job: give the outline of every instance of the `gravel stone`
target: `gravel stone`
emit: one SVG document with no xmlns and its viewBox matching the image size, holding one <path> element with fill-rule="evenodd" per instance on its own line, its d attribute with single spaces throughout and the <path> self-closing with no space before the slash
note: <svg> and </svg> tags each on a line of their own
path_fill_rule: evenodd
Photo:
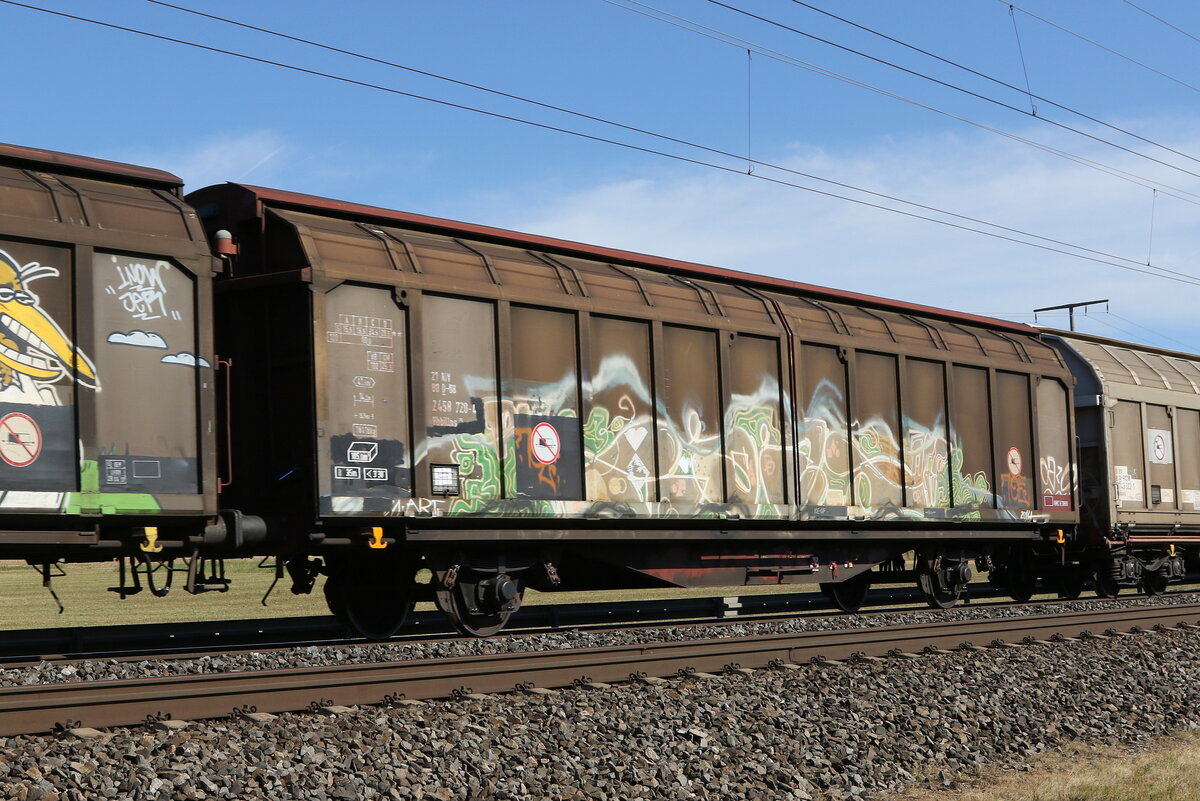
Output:
<svg viewBox="0 0 1200 801">
<path fill-rule="evenodd" d="M 166 657 L 129 661 L 110 659 L 67 663 L 45 662 L 32 666 L 0 667 L 0 687 L 52 683 L 127 679 L 346 664 L 356 664 L 562 649 L 694 640 L 722 636 L 732 637 L 810 631 L 821 631 L 1021 616 L 1052 611 L 1019 604 L 1006 606 L 961 606 L 948 610 L 924 610 L 889 613 L 816 615 L 773 621 L 733 621 L 710 626 L 582 631 L 578 630 L 528 635 L 501 635 L 483 640 L 470 638 L 236 652 L 186 659 Z M 1053 604 L 1053 611 L 1075 611 L 1200 603 L 1200 593 L 1173 593 L 1159 596 L 1080 600 Z"/>
<path fill-rule="evenodd" d="M 629 682 L 598 689 L 565 689 L 552 695 L 520 693 L 351 710 L 339 715 L 296 713 L 257 723 L 239 719 L 198 722 L 184 730 L 117 729 L 96 740 L 31 736 L 0 738 L 0 797 L 40 801 L 243 798 L 467 800 L 704 799 L 817 801 L 877 798 L 916 782 L 952 790 L 960 773 L 982 766 L 1026 768 L 1031 756 L 1069 741 L 1130 745 L 1200 724 L 1195 687 L 1200 686 L 1200 631 L 1172 630 L 1122 638 L 1100 638 L 1014 648 L 770 670 L 708 678 L 676 678 L 659 683 Z"/>
</svg>

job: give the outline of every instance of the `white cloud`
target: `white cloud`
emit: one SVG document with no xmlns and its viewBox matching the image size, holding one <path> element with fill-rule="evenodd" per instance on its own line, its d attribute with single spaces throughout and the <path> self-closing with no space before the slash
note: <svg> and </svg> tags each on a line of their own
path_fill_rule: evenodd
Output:
<svg viewBox="0 0 1200 801">
<path fill-rule="evenodd" d="M 612 181 L 574 191 L 539 194 L 527 189 L 504 198 L 490 197 L 472 216 L 504 227 L 944 307 L 1029 321 L 1032 308 L 1110 297 L 1112 312 L 1177 341 L 1129 326 L 1118 318 L 1094 312 L 1081 320 L 1094 333 L 1146 341 L 1166 347 L 1200 349 L 1200 321 L 1194 317 L 1200 286 L 1189 286 L 861 206 L 738 175 L 669 168 L 648 177 Z M 1142 262 L 1146 260 L 1150 239 L 1151 191 L 1006 140 L 976 135 L 894 141 L 854 153 L 807 151 L 787 158 L 784 166 Z M 1188 273 L 1200 246 L 1200 227 L 1194 223 L 1200 207 L 1159 193 L 1156 201 L 1153 246 L 1153 264 Z M 1115 151 L 1075 140 L 1053 142 L 1057 147 L 1189 190 L 1188 176 Z M 1175 134 L 1174 147 L 1185 152 L 1200 152 L 1200 121 L 1173 121 L 1171 125 L 1127 123 L 1123 127 Z M 758 167 L 756 173 L 888 205 L 895 203 Z M 1066 327 L 1064 316 L 1049 316 L 1043 322 Z M 1028 135 L 1046 142 L 1045 129 L 1036 129 Z M 918 215 L 941 216 L 924 210 L 900 206 Z"/>
<path fill-rule="evenodd" d="M 161 359 L 161 363 L 174 364 L 190 367 L 197 367 L 207 368 L 211 366 L 204 358 L 197 358 L 194 354 L 187 352 L 181 352 L 177 354 L 169 354 Z"/>
<path fill-rule="evenodd" d="M 119 332 L 113 332 L 107 338 L 108 343 L 165 349 L 167 348 L 167 344 L 163 338 L 156 333 L 139 330 L 134 330 L 127 333 Z"/>
</svg>

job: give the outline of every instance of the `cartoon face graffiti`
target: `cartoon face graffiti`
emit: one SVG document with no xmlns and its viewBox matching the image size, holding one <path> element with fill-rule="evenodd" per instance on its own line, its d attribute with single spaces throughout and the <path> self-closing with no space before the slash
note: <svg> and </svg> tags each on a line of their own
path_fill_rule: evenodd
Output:
<svg viewBox="0 0 1200 801">
<path fill-rule="evenodd" d="M 64 377 L 72 378 L 82 386 L 96 389 L 100 386 L 93 363 L 70 342 L 57 323 L 41 308 L 38 297 L 28 287 L 35 279 L 60 276 L 58 269 L 32 262 L 22 266 L 5 251 L 0 250 L 0 390 L 22 382 L 23 377 L 42 383 L 52 383 Z"/>
</svg>

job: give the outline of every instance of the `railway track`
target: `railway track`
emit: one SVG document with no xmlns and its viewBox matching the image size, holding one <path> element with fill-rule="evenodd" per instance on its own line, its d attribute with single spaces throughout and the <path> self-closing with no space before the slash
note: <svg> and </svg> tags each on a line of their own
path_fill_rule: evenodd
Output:
<svg viewBox="0 0 1200 801">
<path fill-rule="evenodd" d="M 1200 604 L 1129 608 L 865 629 L 796 633 L 554 651 L 446 658 L 426 660 L 130 680 L 40 685 L 7 689 L 0 695 L 0 735 L 128 725 L 166 719 L 193 720 L 243 714 L 291 711 L 335 705 L 360 705 L 446 697 L 462 693 L 489 693 L 526 690 L 741 669 L 796 666 L 806 662 L 896 656 L 954 648 L 1011 647 L 1018 643 L 1046 643 L 1055 638 L 1112 635 L 1163 626 L 1195 626 L 1200 620 Z"/>
<path fill-rule="evenodd" d="M 187 655 L 291 647 L 358 645 L 367 641 L 332 616 L 181 622 L 113 626 L 47 628 L 5 631 L 0 641 L 0 666 L 50 661 L 115 658 L 122 659 Z M 836 614 L 825 595 L 810 592 L 526 606 L 517 611 L 506 630 L 507 635 L 570 629 L 677 623 L 699 624 L 721 622 L 737 618 L 758 620 L 794 616 L 805 613 Z M 405 628 L 405 632 L 388 640 L 392 642 L 459 636 L 440 611 L 414 612 Z M 860 614 L 928 609 L 919 590 L 897 588 L 876 590 Z M 986 584 L 974 591 L 973 600 L 977 603 L 1008 597 Z"/>
<path fill-rule="evenodd" d="M 184 658 L 216 654 L 289 648 L 352 646 L 369 642 L 333 616 L 317 616 L 175 622 L 149 624 L 4 630 L 0 643 L 0 666 L 13 667 L 38 663 L 106 659 L 126 660 L 159 657 Z M 542 604 L 523 607 L 514 616 L 505 634 L 516 635 L 569 630 L 680 624 L 695 625 L 715 624 L 739 619 L 760 621 L 810 615 L 838 615 L 824 594 L 811 592 L 755 594 L 571 604 Z M 928 610 L 928 606 L 918 589 L 903 587 L 873 589 L 859 615 Z M 399 643 L 460 636 L 438 611 L 413 612 L 403 632 L 384 642 Z M 963 601 L 976 608 L 1014 605 L 1005 592 L 986 584 L 973 585 L 973 593 Z M 1048 596 L 1024 603 L 1032 610 L 1048 609 L 1063 600 Z M 1194 577 L 1170 594 L 1196 593 L 1198 586 Z"/>
</svg>

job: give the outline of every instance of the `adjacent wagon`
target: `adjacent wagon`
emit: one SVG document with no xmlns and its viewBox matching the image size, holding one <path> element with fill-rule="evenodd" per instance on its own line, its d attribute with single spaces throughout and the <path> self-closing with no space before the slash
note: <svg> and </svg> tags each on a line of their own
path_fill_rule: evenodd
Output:
<svg viewBox="0 0 1200 801">
<path fill-rule="evenodd" d="M 1075 398 L 1082 477 L 1082 539 L 1091 546 L 1095 584 L 1102 594 L 1115 595 L 1121 586 L 1142 587 L 1152 593 L 1162 592 L 1169 581 L 1185 575 L 1184 552 L 1200 543 L 1200 357 L 1072 332 L 1058 332 L 1049 338 L 1065 357 L 1077 379 Z"/>
<path fill-rule="evenodd" d="M 182 199 L 181 180 L 167 172 L 13 146 L 0 146 L 0 553 L 48 566 L 59 559 L 109 559 L 164 540 L 183 543 L 220 540 L 214 413 L 211 286 L 215 261 L 196 214 Z"/>
</svg>

